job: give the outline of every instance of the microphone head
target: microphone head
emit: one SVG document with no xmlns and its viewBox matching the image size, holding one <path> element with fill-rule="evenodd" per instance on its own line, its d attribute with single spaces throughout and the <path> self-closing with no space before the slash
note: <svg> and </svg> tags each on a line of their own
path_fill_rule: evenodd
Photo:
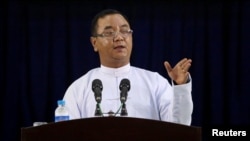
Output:
<svg viewBox="0 0 250 141">
<path fill-rule="evenodd" d="M 102 95 L 101 92 L 103 88 L 101 80 L 97 79 L 95 79 L 94 81 L 93 79 L 92 85 L 92 89 L 94 93 L 95 99 L 97 103 L 100 103 L 102 99 Z"/>
<path fill-rule="evenodd" d="M 95 93 L 97 87 L 98 88 L 99 88 L 101 92 L 103 88 L 101 80 L 97 79 L 95 79 L 94 81 L 93 79 L 92 85 L 92 89 Z"/>
<path fill-rule="evenodd" d="M 126 88 L 128 92 L 130 89 L 130 81 L 129 80 L 125 78 L 126 79 L 122 79 L 120 83 L 119 89 L 122 90 L 124 88 Z"/>
</svg>

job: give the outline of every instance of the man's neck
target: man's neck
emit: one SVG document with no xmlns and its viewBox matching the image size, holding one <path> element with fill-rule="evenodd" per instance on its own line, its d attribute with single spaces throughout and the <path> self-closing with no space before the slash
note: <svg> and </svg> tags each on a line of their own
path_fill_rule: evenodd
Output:
<svg viewBox="0 0 250 141">
<path fill-rule="evenodd" d="M 100 64 L 106 67 L 113 68 L 119 68 L 124 66 L 130 63 L 128 62 L 125 63 L 123 62 L 119 63 L 112 63 L 108 64 L 106 63 L 102 63 Z"/>
</svg>

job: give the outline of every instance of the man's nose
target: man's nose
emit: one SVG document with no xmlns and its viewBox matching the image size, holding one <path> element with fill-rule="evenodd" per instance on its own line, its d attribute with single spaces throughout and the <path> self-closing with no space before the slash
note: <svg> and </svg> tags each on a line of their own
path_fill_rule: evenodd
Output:
<svg viewBox="0 0 250 141">
<path fill-rule="evenodd" d="M 114 40 L 123 40 L 124 38 L 121 32 L 117 31 L 114 36 Z"/>
</svg>

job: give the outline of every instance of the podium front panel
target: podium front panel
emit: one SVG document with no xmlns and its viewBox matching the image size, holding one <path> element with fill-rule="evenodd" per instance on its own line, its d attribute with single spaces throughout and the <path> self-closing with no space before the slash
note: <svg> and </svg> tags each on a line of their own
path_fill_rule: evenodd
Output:
<svg viewBox="0 0 250 141">
<path fill-rule="evenodd" d="M 199 127 L 189 126 L 173 123 L 154 120 L 136 118 L 124 117 L 98 117 L 94 118 L 89 118 L 64 121 L 53 123 L 49 123 L 44 125 L 33 127 L 29 127 L 21 128 L 21 141 L 86 141 L 107 141 L 105 140 L 112 141 L 130 141 L 134 140 L 139 141 L 141 140 L 146 141 L 185 141 L 189 140 L 194 141 L 201 141 L 201 128 Z"/>
</svg>

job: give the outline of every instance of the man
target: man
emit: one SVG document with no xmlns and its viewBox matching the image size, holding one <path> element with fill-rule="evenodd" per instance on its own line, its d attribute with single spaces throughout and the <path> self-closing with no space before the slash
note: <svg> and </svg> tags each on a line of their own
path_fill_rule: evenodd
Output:
<svg viewBox="0 0 250 141">
<path fill-rule="evenodd" d="M 99 53 L 100 63 L 101 63 L 100 67 L 91 70 L 70 85 L 65 94 L 64 99 L 70 115 L 70 119 L 94 117 L 97 109 L 99 108 L 99 115 L 106 116 L 111 113 L 116 116 L 120 116 L 121 112 L 120 107 L 126 105 L 127 117 L 143 118 L 166 121 L 189 125 L 191 124 L 191 118 L 193 107 L 191 92 L 191 78 L 188 71 L 191 65 L 191 59 L 185 58 L 181 60 L 172 68 L 170 64 L 166 61 L 164 64 L 168 74 L 172 80 L 172 85 L 170 85 L 167 79 L 160 75 L 158 73 L 136 67 L 130 65 L 130 57 L 132 49 L 132 34 L 133 32 L 127 19 L 123 14 L 118 11 L 110 9 L 107 9 L 97 14 L 93 19 L 91 28 L 92 36 L 90 39 L 95 52 Z M 102 90 L 99 89 L 99 95 L 101 93 L 101 99 L 99 105 L 97 104 L 92 87 L 92 82 L 96 79 L 101 80 Z M 124 93 L 127 94 L 125 103 L 121 103 L 120 95 L 121 91 L 119 87 L 121 82 L 123 79 L 127 79 L 131 87 Z"/>
</svg>

